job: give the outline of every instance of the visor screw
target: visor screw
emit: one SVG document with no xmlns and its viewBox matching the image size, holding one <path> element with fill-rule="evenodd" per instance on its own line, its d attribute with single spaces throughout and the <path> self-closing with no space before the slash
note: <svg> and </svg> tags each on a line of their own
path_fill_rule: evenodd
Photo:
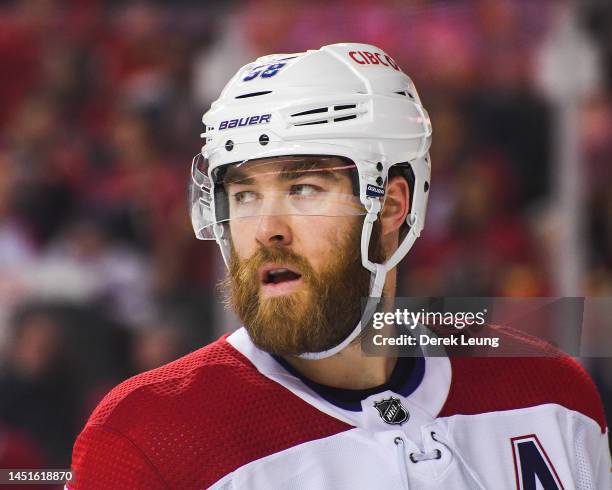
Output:
<svg viewBox="0 0 612 490">
<path fill-rule="evenodd" d="M 233 141 L 231 140 L 227 140 L 225 144 L 225 148 L 227 151 L 231 151 L 233 149 L 234 145 Z"/>
<path fill-rule="evenodd" d="M 379 172 L 381 172 L 383 169 L 383 164 L 380 162 L 378 162 L 376 167 Z"/>
<path fill-rule="evenodd" d="M 424 186 L 424 192 L 428 192 L 429 188 L 429 182 L 425 181 Z"/>
<path fill-rule="evenodd" d="M 259 143 L 263 146 L 267 145 L 269 141 L 269 139 L 268 135 L 264 134 L 262 134 L 259 138 Z"/>
<path fill-rule="evenodd" d="M 383 179 L 382 177 L 378 177 L 376 180 L 376 183 L 380 186 L 384 185 L 383 184 Z"/>
</svg>

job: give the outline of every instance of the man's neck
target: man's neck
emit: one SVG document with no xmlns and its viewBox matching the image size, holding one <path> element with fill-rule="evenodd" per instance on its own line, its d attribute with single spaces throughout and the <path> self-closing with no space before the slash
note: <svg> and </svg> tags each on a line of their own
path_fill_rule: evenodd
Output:
<svg viewBox="0 0 612 490">
<path fill-rule="evenodd" d="M 337 354 L 325 359 L 313 360 L 308 360 L 293 356 L 284 357 L 285 361 L 307 378 L 316 383 L 336 388 L 360 390 L 376 387 L 386 383 L 389 379 L 397 361 L 397 357 L 370 357 L 363 354 L 359 342 L 350 345 Z"/>
</svg>

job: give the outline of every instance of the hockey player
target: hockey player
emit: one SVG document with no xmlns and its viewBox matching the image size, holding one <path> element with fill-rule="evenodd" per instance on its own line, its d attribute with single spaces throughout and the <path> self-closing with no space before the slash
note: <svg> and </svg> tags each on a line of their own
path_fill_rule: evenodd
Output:
<svg viewBox="0 0 612 490">
<path fill-rule="evenodd" d="M 360 44 L 336 44 L 303 53 L 265 56 L 239 70 L 203 118 L 205 144 L 191 166 L 190 213 L 198 239 L 216 239 L 228 269 L 228 300 L 245 326 L 209 345 L 165 366 L 129 379 L 111 391 L 95 410 L 74 445 L 72 489 L 401 489 L 610 489 L 610 462 L 605 418 L 598 393 L 589 377 L 572 358 L 552 354 L 536 344 L 529 346 L 543 355 L 523 358 L 364 357 L 357 341 L 379 298 L 395 295 L 396 265 L 406 255 L 423 228 L 430 180 L 431 123 L 410 78 L 378 47 Z M 362 297 L 371 300 L 362 308 Z"/>
</svg>

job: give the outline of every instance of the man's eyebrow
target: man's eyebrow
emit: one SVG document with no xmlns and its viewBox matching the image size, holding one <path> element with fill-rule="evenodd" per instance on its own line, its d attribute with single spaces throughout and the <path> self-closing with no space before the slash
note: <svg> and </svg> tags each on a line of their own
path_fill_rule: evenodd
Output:
<svg viewBox="0 0 612 490">
<path fill-rule="evenodd" d="M 239 167 L 234 167 L 224 176 L 224 180 L 226 184 L 238 184 L 251 185 L 255 183 L 255 178 L 243 169 Z"/>
<path fill-rule="evenodd" d="M 355 167 L 354 166 L 341 163 L 336 163 L 328 165 L 322 166 L 308 162 L 298 164 L 292 164 L 284 166 L 280 175 L 281 180 L 295 180 L 310 175 L 314 175 L 333 181 L 338 181 L 339 179 L 338 171 L 348 170 Z"/>
<path fill-rule="evenodd" d="M 239 167 L 234 167 L 225 175 L 224 180 L 227 184 L 231 184 L 254 185 L 257 176 L 259 178 L 268 176 L 278 178 L 282 181 L 287 181 L 296 180 L 305 176 L 312 175 L 336 182 L 340 178 L 337 171 L 345 171 L 354 168 L 354 165 L 340 162 L 323 166 L 311 161 L 296 163 L 289 163 L 282 166 L 276 170 L 265 170 L 262 164 L 262 172 L 255 174 Z"/>
</svg>

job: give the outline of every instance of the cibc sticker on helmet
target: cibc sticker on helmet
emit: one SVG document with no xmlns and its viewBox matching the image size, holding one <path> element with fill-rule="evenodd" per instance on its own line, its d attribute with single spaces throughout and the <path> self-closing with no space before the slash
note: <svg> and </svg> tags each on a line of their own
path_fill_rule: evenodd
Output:
<svg viewBox="0 0 612 490">
<path fill-rule="evenodd" d="M 392 68 L 397 71 L 401 71 L 401 70 L 395 61 L 389 56 L 383 53 L 374 52 L 366 51 L 350 51 L 348 54 L 351 59 L 355 62 L 361 65 L 369 64 L 374 65 L 381 65 Z"/>
<path fill-rule="evenodd" d="M 384 188 L 379 187 L 369 184 L 368 184 L 366 188 L 366 196 L 371 197 L 382 197 L 386 194 Z"/>
</svg>

